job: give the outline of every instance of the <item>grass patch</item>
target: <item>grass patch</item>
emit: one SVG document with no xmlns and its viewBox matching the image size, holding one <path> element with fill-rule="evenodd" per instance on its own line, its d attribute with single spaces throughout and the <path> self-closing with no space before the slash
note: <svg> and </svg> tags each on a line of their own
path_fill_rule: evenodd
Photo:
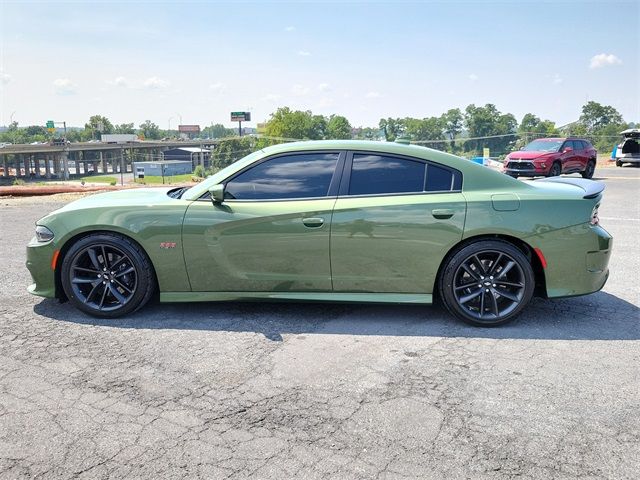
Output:
<svg viewBox="0 0 640 480">
<path fill-rule="evenodd" d="M 118 182 L 118 178 L 111 176 L 87 176 L 82 178 L 79 180 L 89 183 L 105 183 L 109 184 L 113 183 L 114 184 Z"/>
<path fill-rule="evenodd" d="M 164 184 L 189 183 L 191 183 L 193 174 L 181 174 L 183 175 L 165 176 L 164 179 Z M 144 179 L 135 179 L 135 183 L 154 184 L 163 184 L 163 176 L 145 176 Z"/>
</svg>

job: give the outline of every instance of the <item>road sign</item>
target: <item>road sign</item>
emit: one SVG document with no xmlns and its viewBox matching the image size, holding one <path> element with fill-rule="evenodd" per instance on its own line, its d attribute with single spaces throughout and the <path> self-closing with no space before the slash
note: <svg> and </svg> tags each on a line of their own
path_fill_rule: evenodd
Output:
<svg viewBox="0 0 640 480">
<path fill-rule="evenodd" d="M 54 133 L 56 129 L 54 128 L 56 127 L 48 127 L 47 129 L 48 133 Z"/>
<path fill-rule="evenodd" d="M 231 121 L 235 122 L 236 121 L 240 122 L 247 121 L 251 121 L 251 113 L 249 112 L 231 112 Z"/>
<path fill-rule="evenodd" d="M 485 158 L 489 158 L 490 156 L 490 149 L 486 147 L 484 147 L 483 150 L 483 157 Z"/>
<path fill-rule="evenodd" d="M 179 125 L 177 130 L 181 133 L 200 133 L 200 126 L 198 125 Z"/>
<path fill-rule="evenodd" d="M 53 120 L 48 120 L 46 123 L 46 127 L 49 129 L 55 129 L 55 125 Z"/>
</svg>

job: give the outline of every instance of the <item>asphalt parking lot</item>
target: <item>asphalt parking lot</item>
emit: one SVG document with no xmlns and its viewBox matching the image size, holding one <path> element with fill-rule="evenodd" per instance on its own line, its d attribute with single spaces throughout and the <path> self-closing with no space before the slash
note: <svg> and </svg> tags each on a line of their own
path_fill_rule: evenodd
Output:
<svg viewBox="0 0 640 480">
<path fill-rule="evenodd" d="M 498 329 L 474 329 L 451 319 L 440 307 L 246 303 L 153 305 L 125 320 L 105 321 L 88 318 L 66 305 L 26 294 L 30 278 L 25 266 L 25 247 L 36 219 L 64 203 L 54 199 L 0 199 L 0 479 L 31 478 L 340 478 L 474 478 L 638 478 L 640 470 L 640 289 L 640 168 L 602 168 L 595 173 L 608 186 L 600 212 L 601 224 L 615 236 L 610 278 L 603 291 L 588 296 L 554 301 L 536 299 L 516 322 Z"/>
</svg>

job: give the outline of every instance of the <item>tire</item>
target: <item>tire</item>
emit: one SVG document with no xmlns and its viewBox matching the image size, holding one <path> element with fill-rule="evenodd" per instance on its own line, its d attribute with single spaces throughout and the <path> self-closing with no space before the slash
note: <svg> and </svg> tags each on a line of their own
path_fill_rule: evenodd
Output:
<svg viewBox="0 0 640 480">
<path fill-rule="evenodd" d="M 551 177 L 558 176 L 562 173 L 562 167 L 560 163 L 558 162 L 554 162 L 551 167 L 548 174 L 547 173 L 547 177 Z"/>
<path fill-rule="evenodd" d="M 615 164 L 616 164 L 617 167 L 621 167 L 623 166 L 623 162 L 619 161 L 621 160 L 616 160 Z"/>
<path fill-rule="evenodd" d="M 72 305 L 87 314 L 102 318 L 114 318 L 126 315 L 135 311 L 147 303 L 153 294 L 156 285 L 154 272 L 150 261 L 144 251 L 132 241 L 120 235 L 109 233 L 87 235 L 74 243 L 66 254 L 61 266 L 61 282 L 65 293 Z"/>
<path fill-rule="evenodd" d="M 596 164 L 595 160 L 591 159 L 587 164 L 585 170 L 581 173 L 582 177 L 586 179 L 590 179 L 593 177 L 595 170 Z"/>
<path fill-rule="evenodd" d="M 535 287 L 535 278 L 531 264 L 523 253 L 510 243 L 499 240 L 480 240 L 462 247 L 447 259 L 439 279 L 439 294 L 445 306 L 450 313 L 465 322 L 474 326 L 491 327 L 502 325 L 514 319 L 530 301 Z"/>
</svg>

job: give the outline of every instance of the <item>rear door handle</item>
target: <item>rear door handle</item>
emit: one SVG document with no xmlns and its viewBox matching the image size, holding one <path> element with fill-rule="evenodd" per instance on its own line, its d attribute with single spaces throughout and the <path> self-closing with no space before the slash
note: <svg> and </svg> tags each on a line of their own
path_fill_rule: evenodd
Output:
<svg viewBox="0 0 640 480">
<path fill-rule="evenodd" d="M 433 209 L 432 212 L 433 217 L 437 219 L 447 219 L 451 218 L 454 214 L 455 213 L 453 210 L 449 209 Z"/>
<path fill-rule="evenodd" d="M 303 218 L 302 221 L 305 226 L 312 228 L 317 228 L 323 226 L 324 222 L 324 219 L 319 217 L 312 217 L 308 218 Z"/>
</svg>

